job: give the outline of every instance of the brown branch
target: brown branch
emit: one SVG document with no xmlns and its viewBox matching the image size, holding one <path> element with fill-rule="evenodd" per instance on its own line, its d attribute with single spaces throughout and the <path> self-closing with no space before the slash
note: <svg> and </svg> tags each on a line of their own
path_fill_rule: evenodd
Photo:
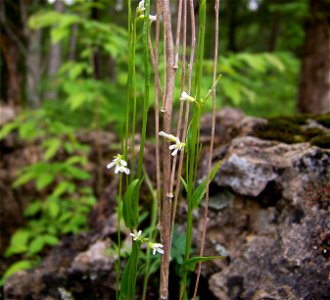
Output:
<svg viewBox="0 0 330 300">
<path fill-rule="evenodd" d="M 156 149 L 156 184 L 157 192 L 158 206 L 157 210 L 158 216 L 158 229 L 161 229 L 161 213 L 162 209 L 161 192 L 161 171 L 160 162 L 159 139 L 159 135 L 158 137 L 159 129 L 159 106 L 160 84 L 160 80 L 159 84 L 156 78 L 154 83 L 156 84 L 155 89 L 155 127 Z M 157 3 L 156 13 L 157 17 L 156 22 L 156 27 L 155 50 L 155 65 L 154 63 L 155 77 L 158 73 L 159 51 L 159 44 L 160 26 L 161 4 L 161 0 L 158 0 Z M 159 75 L 157 79 L 159 80 Z M 163 98 L 163 95 L 160 96 Z"/>
<path fill-rule="evenodd" d="M 164 140 L 163 147 L 163 191 L 162 218 L 162 227 L 161 232 L 162 242 L 164 246 L 164 253 L 161 259 L 160 286 L 160 299 L 168 299 L 168 290 L 169 268 L 170 250 L 171 246 L 170 239 L 171 205 L 171 198 L 169 194 L 170 190 L 171 161 L 171 157 L 169 149 L 169 142 Z M 163 12 L 165 39 L 166 73 L 166 79 L 164 103 L 163 131 L 170 132 L 171 128 L 172 110 L 173 97 L 175 73 L 173 68 L 174 60 L 174 49 L 169 0 L 163 0 Z"/>
</svg>

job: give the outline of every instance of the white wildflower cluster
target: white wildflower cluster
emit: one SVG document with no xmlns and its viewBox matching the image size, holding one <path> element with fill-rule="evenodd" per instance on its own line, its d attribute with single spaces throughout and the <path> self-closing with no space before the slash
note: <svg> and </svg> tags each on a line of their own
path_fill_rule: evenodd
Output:
<svg viewBox="0 0 330 300">
<path fill-rule="evenodd" d="M 127 162 L 124 160 L 123 159 L 123 155 L 117 154 L 114 158 L 112 162 L 107 165 L 107 168 L 110 169 L 115 166 L 115 174 L 117 174 L 119 172 L 125 173 L 128 175 L 130 174 L 130 170 L 125 166 L 127 166 Z"/>
<path fill-rule="evenodd" d="M 144 18 L 145 5 L 145 1 L 143 0 L 141 0 L 138 5 L 137 10 L 136 9 L 137 18 L 142 19 Z M 150 23 L 156 21 L 157 17 L 156 15 L 149 15 L 149 19 Z"/>
<path fill-rule="evenodd" d="M 154 256 L 156 253 L 157 252 L 161 254 L 164 254 L 163 245 L 159 243 L 148 242 L 148 239 L 146 238 L 141 238 L 142 232 L 141 230 L 138 231 L 134 229 L 132 234 L 131 232 L 130 235 L 131 236 L 132 236 L 133 241 L 139 241 L 142 243 L 146 243 L 151 250 L 152 248 L 153 254 Z"/>
<path fill-rule="evenodd" d="M 160 134 L 159 135 L 166 138 L 167 139 L 171 142 L 176 143 L 174 144 L 169 146 L 169 150 L 174 151 L 170 154 L 173 156 L 175 156 L 176 155 L 178 151 L 180 151 L 185 147 L 185 143 L 182 143 L 179 138 L 174 136 L 175 135 L 164 133 L 166 132 L 162 131 L 158 133 Z"/>
</svg>

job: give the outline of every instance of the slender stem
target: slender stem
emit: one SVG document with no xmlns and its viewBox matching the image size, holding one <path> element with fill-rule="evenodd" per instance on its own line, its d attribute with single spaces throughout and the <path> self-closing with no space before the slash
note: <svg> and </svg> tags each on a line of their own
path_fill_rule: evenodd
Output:
<svg viewBox="0 0 330 300">
<path fill-rule="evenodd" d="M 220 0 L 215 0 L 215 34 L 214 38 L 215 42 L 213 74 L 212 102 L 212 118 L 211 137 L 208 161 L 207 174 L 210 174 L 211 170 L 214 143 L 215 131 L 216 107 L 216 93 L 217 71 L 218 54 L 219 38 L 219 16 Z M 199 256 L 203 256 L 204 254 L 205 241 L 207 225 L 208 206 L 209 198 L 209 188 L 210 180 L 208 180 L 206 190 L 205 201 L 205 205 L 203 217 L 203 225 L 201 239 L 200 244 L 201 244 L 200 248 L 200 252 Z M 196 298 L 201 272 L 202 264 L 201 261 L 198 265 L 198 269 L 194 292 L 193 299 L 197 299 Z"/>
<path fill-rule="evenodd" d="M 135 63 L 136 41 L 136 17 L 133 23 L 133 27 L 132 46 L 131 51 L 132 59 L 131 63 L 132 73 L 133 97 L 133 111 L 132 122 L 131 143 L 131 164 L 132 164 L 130 177 L 130 181 L 131 183 L 134 179 L 135 169 L 135 140 L 136 116 L 136 68 Z"/>
<path fill-rule="evenodd" d="M 149 96 L 150 82 L 149 59 L 149 49 L 148 44 L 149 26 L 150 4 L 150 0 L 145 0 L 145 9 L 143 29 L 143 52 L 144 64 L 145 76 L 144 74 L 145 80 L 145 86 L 143 106 L 143 114 L 141 134 L 141 139 L 137 170 L 137 178 L 141 178 L 144 150 L 146 135 L 147 119 L 149 104 Z"/>
<path fill-rule="evenodd" d="M 121 208 L 122 190 L 122 186 L 123 176 L 124 175 L 120 174 L 119 183 L 119 187 L 117 203 L 117 252 L 117 260 L 115 265 L 116 273 L 116 299 L 118 300 L 119 298 L 120 274 L 120 270 L 121 250 L 121 233 L 120 226 L 122 215 Z"/>
<path fill-rule="evenodd" d="M 188 203 L 187 222 L 186 245 L 184 261 L 188 260 L 190 254 L 192 235 L 192 217 L 193 207 L 192 198 L 195 186 L 198 161 L 200 146 L 199 139 L 200 141 L 200 125 L 201 107 L 199 103 L 201 99 L 201 88 L 203 64 L 204 48 L 205 30 L 206 0 L 201 0 L 199 10 L 199 23 L 198 46 L 196 65 L 195 88 L 195 95 L 197 102 L 194 106 L 193 115 L 190 127 L 191 132 L 190 136 L 188 154 L 188 179 L 187 183 L 188 187 Z M 187 271 L 184 269 L 182 276 L 182 286 L 180 299 L 184 299 L 186 294 L 187 276 Z"/>
<path fill-rule="evenodd" d="M 160 299 L 168 299 L 169 262 L 171 245 L 170 240 L 171 209 L 171 197 L 169 197 L 170 187 L 171 163 L 171 159 L 170 152 L 168 148 L 170 142 L 163 142 L 163 189 L 164 191 L 162 209 L 162 222 L 161 235 L 164 248 L 164 253 L 161 259 L 160 290 Z M 171 130 L 172 108 L 175 74 L 173 66 L 174 64 L 174 51 L 173 38 L 171 24 L 171 17 L 169 0 L 163 0 L 163 13 L 165 36 L 165 47 L 166 51 L 165 55 L 167 64 L 166 65 L 166 79 L 164 109 L 163 128 L 165 132 L 170 132 Z"/>
<path fill-rule="evenodd" d="M 143 166 L 144 175 L 146 183 L 152 196 L 152 206 L 150 228 L 149 240 L 155 240 L 155 238 L 157 234 L 157 225 L 156 227 L 157 219 L 157 209 L 158 211 L 157 205 L 158 207 L 157 191 L 154 190 L 150 179 L 147 172 Z M 146 296 L 147 288 L 148 281 L 150 276 L 149 272 L 150 266 L 150 260 L 151 252 L 150 248 L 147 248 L 146 258 L 145 277 L 144 275 L 143 287 L 142 300 L 145 300 Z"/>
<path fill-rule="evenodd" d="M 181 80 L 181 91 L 184 91 L 185 81 L 186 55 L 186 48 L 187 26 L 187 2 L 183 0 L 183 22 L 182 29 L 183 33 L 182 42 L 182 57 Z M 180 189 L 180 178 L 182 169 L 182 165 L 184 153 L 184 151 L 180 151 L 179 161 L 177 175 L 178 180 L 176 180 L 175 185 L 176 186 L 173 204 L 172 210 L 171 221 L 171 230 L 170 228 L 171 235 L 170 239 L 172 243 L 172 241 L 176 212 L 178 198 L 178 194 Z M 180 101 L 180 108 L 176 136 L 180 138 L 181 126 L 183 110 L 183 103 L 184 102 Z M 173 189 L 173 184 L 174 180 L 177 157 L 177 155 L 174 160 L 173 165 L 171 177 L 171 189 Z M 183 131 L 182 142 L 184 142 L 185 137 L 185 133 Z M 177 51 L 176 56 L 177 58 Z"/>
<path fill-rule="evenodd" d="M 161 98 L 163 94 L 161 88 L 160 80 L 158 72 L 158 61 L 156 64 L 156 59 L 152 45 L 151 36 L 150 37 L 150 32 L 149 30 L 148 40 L 148 44 L 150 55 L 150 56 L 154 71 L 155 88 L 159 90 L 157 91 Z"/>
<path fill-rule="evenodd" d="M 131 0 L 128 0 L 128 46 L 127 44 L 128 50 L 128 70 L 127 85 L 127 89 L 126 110 L 126 115 L 125 132 L 124 148 L 123 150 L 124 158 L 127 162 L 127 157 L 129 133 L 130 108 L 130 102 L 132 90 L 132 60 L 131 56 L 132 40 L 132 15 L 131 4 Z"/>
<path fill-rule="evenodd" d="M 158 207 L 157 211 L 158 221 L 158 228 L 161 229 L 161 213 L 162 209 L 161 194 L 161 171 L 160 160 L 159 137 L 159 96 L 163 97 L 162 93 L 160 93 L 160 80 L 159 83 L 155 79 L 155 122 L 156 154 L 156 181 L 157 193 Z M 161 4 L 161 0 L 157 0 L 157 5 L 156 12 L 157 16 L 156 23 L 155 51 L 156 52 L 155 57 L 155 63 L 154 67 L 156 72 L 158 73 L 159 51 L 159 44 L 160 26 Z"/>
</svg>

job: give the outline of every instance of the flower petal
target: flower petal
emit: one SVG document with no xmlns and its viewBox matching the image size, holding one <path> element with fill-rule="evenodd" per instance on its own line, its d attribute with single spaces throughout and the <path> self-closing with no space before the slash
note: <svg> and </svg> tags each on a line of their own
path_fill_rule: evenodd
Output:
<svg viewBox="0 0 330 300">
<path fill-rule="evenodd" d="M 113 161 L 106 166 L 108 169 L 109 169 L 113 167 L 116 163 Z"/>
<path fill-rule="evenodd" d="M 127 162 L 124 160 L 120 160 L 120 164 L 123 166 L 127 166 Z"/>
<path fill-rule="evenodd" d="M 177 148 L 170 154 L 173 156 L 175 156 L 177 153 L 179 149 Z"/>
</svg>

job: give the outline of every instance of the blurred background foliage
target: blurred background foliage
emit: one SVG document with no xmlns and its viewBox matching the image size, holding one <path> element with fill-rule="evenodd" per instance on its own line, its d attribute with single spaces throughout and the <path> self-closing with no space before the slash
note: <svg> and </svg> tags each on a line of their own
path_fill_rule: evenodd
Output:
<svg viewBox="0 0 330 300">
<path fill-rule="evenodd" d="M 1 42 L 0 67 L 1 73 L 0 105 L 13 107 L 20 112 L 13 121 L 2 125 L 0 131 L 0 142 L 13 132 L 23 141 L 29 144 L 39 143 L 42 153 L 41 159 L 21 168 L 15 175 L 13 188 L 18 189 L 27 184 L 31 184 L 41 197 L 32 200 L 24 209 L 25 226 L 13 232 L 12 228 L 8 228 L 8 234 L 13 234 L 11 240 L 3 243 L 7 248 L 4 252 L 5 257 L 13 257 L 14 264 L 5 273 L 5 277 L 20 269 L 32 267 L 47 247 L 56 244 L 63 235 L 76 233 L 87 228 L 87 216 L 102 188 L 102 171 L 105 159 L 101 150 L 97 145 L 100 137 L 96 134 L 95 150 L 99 168 L 98 174 L 91 174 L 88 169 L 91 146 L 77 140 L 77 133 L 85 130 L 99 132 L 104 129 L 121 135 L 125 118 L 127 70 L 127 0 L 37 0 L 2 0 L 0 4 Z M 288 115 L 296 112 L 301 63 L 304 58 L 303 47 L 311 1 L 305 0 L 280 1 L 276 0 L 222 0 L 220 15 L 220 52 L 218 73 L 223 75 L 218 84 L 217 107 L 230 106 L 240 108 L 248 115 L 263 116 Z M 212 85 L 214 18 L 212 1 L 208 1 L 203 88 L 202 95 L 206 95 Z M 142 43 L 142 27 L 138 27 L 136 52 L 137 108 L 143 102 L 144 77 Z M 180 72 L 177 72 L 174 106 L 178 107 L 180 94 Z M 172 1 L 174 28 L 177 1 Z M 155 1 L 151 1 L 151 13 L 155 13 Z M 154 91 L 151 87 L 149 99 L 153 99 Z M 211 110 L 211 102 L 206 102 L 206 108 Z M 162 77 L 163 66 L 160 62 L 160 73 Z M 198 12 L 198 0 L 194 9 Z M 165 48 L 160 44 L 160 53 Z M 133 8 L 139 1 L 133 1 Z M 188 30 L 188 42 L 191 34 Z M 141 122 L 142 114 L 137 121 Z"/>
<path fill-rule="evenodd" d="M 16 72 L 12 72 L 4 51 L 1 67 L 4 76 L 1 97 L 2 101 L 16 104 L 25 108 L 42 106 L 55 111 L 54 116 L 63 117 L 70 123 L 79 126 L 93 126 L 97 110 L 102 128 L 110 123 L 118 127 L 125 117 L 124 106 L 127 69 L 127 12 L 126 1 L 114 0 L 100 0 L 96 1 L 78 0 L 51 3 L 39 0 L 29 5 L 27 1 L 4 1 L 2 8 L 7 28 L 11 30 L 21 47 L 18 51 L 18 64 Z M 249 114 L 266 116 L 295 113 L 302 48 L 304 37 L 304 22 L 308 15 L 308 0 L 282 1 L 234 0 L 236 1 L 222 1 L 220 20 L 220 44 L 219 73 L 223 74 L 219 87 L 218 105 L 239 107 Z M 206 31 L 206 58 L 210 59 L 204 69 L 205 90 L 209 87 L 212 79 L 213 33 L 213 3 L 208 3 L 208 25 Z M 138 40 L 137 51 L 137 73 L 138 100 L 142 101 L 140 95 L 143 79 L 142 50 Z M 13 75 L 17 77 L 15 81 L 19 83 L 17 95 L 10 90 L 10 79 Z M 15 22 L 14 15 L 26 13 L 18 18 L 19 22 Z M 174 10 L 177 3 L 172 2 Z M 181 91 L 177 90 L 176 95 Z"/>
</svg>

